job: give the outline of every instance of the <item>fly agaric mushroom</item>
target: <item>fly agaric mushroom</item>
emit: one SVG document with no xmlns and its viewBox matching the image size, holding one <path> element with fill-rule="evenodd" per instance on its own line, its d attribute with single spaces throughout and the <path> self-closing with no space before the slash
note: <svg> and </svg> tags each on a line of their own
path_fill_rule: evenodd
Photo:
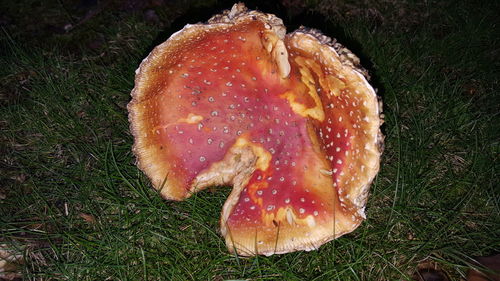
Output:
<svg viewBox="0 0 500 281">
<path fill-rule="evenodd" d="M 205 24 L 188 25 L 153 50 L 136 71 L 135 87 L 132 92 L 132 100 L 128 106 L 131 129 L 135 139 L 133 150 L 138 160 L 137 164 L 164 198 L 172 200 L 182 200 L 207 187 L 217 185 L 231 185 L 233 189 L 223 207 L 221 218 L 221 230 L 229 250 L 245 256 L 278 254 L 301 250 L 312 250 L 329 241 L 354 230 L 365 217 L 364 210 L 370 184 L 378 171 L 382 143 L 380 106 L 375 91 L 367 81 L 367 74 L 359 65 L 358 58 L 339 44 L 314 29 L 301 28 L 287 35 L 282 20 L 273 15 L 250 10 L 240 3 L 213 17 Z"/>
</svg>

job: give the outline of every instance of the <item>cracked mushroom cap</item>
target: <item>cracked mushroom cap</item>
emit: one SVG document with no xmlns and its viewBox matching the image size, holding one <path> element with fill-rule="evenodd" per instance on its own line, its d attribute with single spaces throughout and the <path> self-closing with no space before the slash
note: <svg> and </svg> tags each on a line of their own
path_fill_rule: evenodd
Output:
<svg viewBox="0 0 500 281">
<path fill-rule="evenodd" d="M 128 106 L 131 129 L 135 139 L 133 150 L 137 158 L 137 164 L 165 199 L 182 200 L 207 187 L 217 185 L 232 185 L 232 190 L 223 207 L 221 218 L 221 230 L 230 251 L 247 256 L 261 254 L 268 255 L 315 249 L 329 241 L 354 230 L 365 217 L 364 211 L 370 184 L 378 171 L 382 144 L 380 108 L 376 93 L 367 81 L 366 72 L 360 67 L 358 58 L 339 44 L 315 30 L 301 28 L 287 35 L 282 20 L 273 15 L 249 10 L 241 3 L 211 18 L 206 24 L 188 25 L 153 50 L 138 68 L 131 101 Z"/>
</svg>

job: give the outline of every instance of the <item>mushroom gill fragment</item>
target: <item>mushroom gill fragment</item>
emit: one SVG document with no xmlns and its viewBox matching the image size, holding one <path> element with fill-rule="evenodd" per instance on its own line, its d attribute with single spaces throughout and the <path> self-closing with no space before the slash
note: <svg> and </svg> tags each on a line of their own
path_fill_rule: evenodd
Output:
<svg viewBox="0 0 500 281">
<path fill-rule="evenodd" d="M 130 126 L 135 140 L 133 150 L 137 158 L 137 164 L 164 198 L 171 200 L 182 200 L 207 187 L 217 185 L 232 185 L 232 190 L 223 207 L 221 218 L 221 231 L 230 252 L 245 256 L 278 254 L 301 250 L 312 250 L 329 241 L 354 230 L 365 217 L 364 211 L 370 184 L 378 171 L 383 137 L 379 129 L 382 122 L 379 101 L 355 55 L 318 31 L 301 28 L 287 35 L 282 20 L 273 15 L 250 10 L 240 3 L 212 18 L 205 24 L 188 25 L 154 49 L 137 70 L 132 100 L 128 106 Z"/>
</svg>

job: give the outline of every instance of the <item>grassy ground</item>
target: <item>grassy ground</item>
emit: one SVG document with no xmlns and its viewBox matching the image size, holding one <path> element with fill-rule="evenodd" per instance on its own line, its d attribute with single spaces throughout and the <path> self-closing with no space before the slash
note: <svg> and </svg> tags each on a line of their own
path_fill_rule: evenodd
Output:
<svg viewBox="0 0 500 281">
<path fill-rule="evenodd" d="M 226 187 L 203 192 L 184 202 L 165 202 L 153 191 L 144 175 L 136 168 L 131 150 L 132 138 L 128 130 L 126 104 L 133 86 L 134 70 L 151 49 L 184 24 L 206 20 L 213 11 L 231 6 L 228 1 L 206 2 L 178 0 L 159 6 L 155 0 L 142 5 L 137 1 L 102 1 L 95 7 L 84 1 L 23 1 L 0 4 L 0 84 L 0 246 L 23 253 L 25 263 L 20 267 L 25 279 L 117 280 L 410 280 L 418 263 L 428 261 L 446 271 L 452 280 L 460 280 L 473 261 L 470 257 L 491 254 L 500 251 L 499 133 L 500 27 L 497 21 L 500 5 L 494 1 L 336 1 L 311 1 L 303 4 L 299 1 L 281 1 L 285 5 L 249 3 L 250 7 L 277 13 L 293 28 L 301 24 L 319 28 L 360 54 L 384 100 L 386 145 L 381 171 L 373 186 L 367 209 L 368 218 L 359 229 L 314 251 L 267 257 L 243 258 L 228 254 L 218 230 L 219 212 L 229 191 Z"/>
</svg>

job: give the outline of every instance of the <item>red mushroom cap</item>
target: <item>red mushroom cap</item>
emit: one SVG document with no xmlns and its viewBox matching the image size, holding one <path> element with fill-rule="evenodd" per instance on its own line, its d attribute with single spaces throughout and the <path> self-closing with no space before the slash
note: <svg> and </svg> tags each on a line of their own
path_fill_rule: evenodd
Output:
<svg viewBox="0 0 500 281">
<path fill-rule="evenodd" d="M 282 21 L 273 15 L 247 10 L 243 4 L 235 4 L 232 9 L 210 19 L 207 24 L 188 25 L 153 50 L 138 69 L 129 109 L 129 119 L 135 140 L 134 149 L 139 165 L 165 199 L 183 200 L 193 193 L 213 185 L 232 185 L 233 189 L 222 209 L 221 228 L 229 250 L 242 255 L 273 254 L 315 249 L 326 242 L 354 230 L 363 220 L 369 186 L 378 171 L 382 144 L 380 108 L 375 92 L 368 82 L 356 56 L 318 31 L 302 28 L 286 36 Z"/>
</svg>

